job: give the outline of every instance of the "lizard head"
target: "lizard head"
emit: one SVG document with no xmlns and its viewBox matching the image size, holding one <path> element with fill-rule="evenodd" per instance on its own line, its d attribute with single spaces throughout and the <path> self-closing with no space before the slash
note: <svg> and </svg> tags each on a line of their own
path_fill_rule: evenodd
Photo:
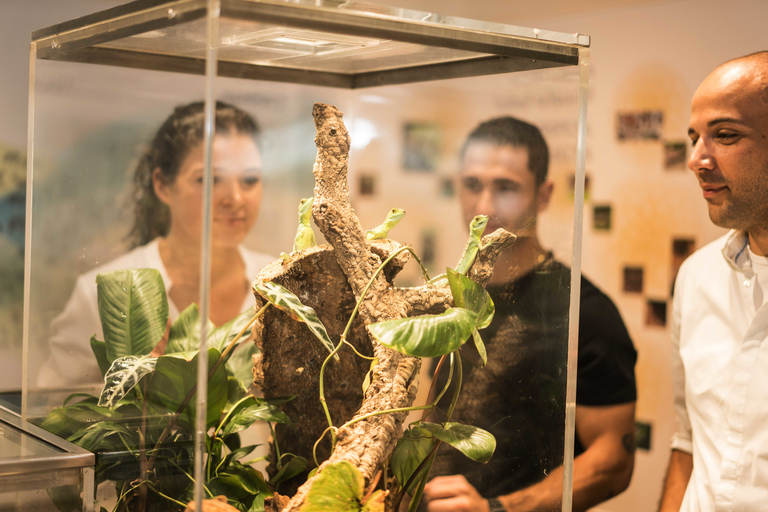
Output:
<svg viewBox="0 0 768 512">
<path fill-rule="evenodd" d="M 314 201 L 314 197 L 305 198 L 301 199 L 299 206 L 298 211 L 300 217 L 311 211 L 312 206 Z"/>
<path fill-rule="evenodd" d="M 392 208 L 388 214 L 387 216 L 387 220 L 391 222 L 399 222 L 400 219 L 402 219 L 406 212 L 402 209 L 398 208 Z"/>
<path fill-rule="evenodd" d="M 478 237 L 482 236 L 488 222 L 489 217 L 485 215 L 476 215 L 473 219 L 470 225 L 470 230 L 472 234 Z"/>
</svg>

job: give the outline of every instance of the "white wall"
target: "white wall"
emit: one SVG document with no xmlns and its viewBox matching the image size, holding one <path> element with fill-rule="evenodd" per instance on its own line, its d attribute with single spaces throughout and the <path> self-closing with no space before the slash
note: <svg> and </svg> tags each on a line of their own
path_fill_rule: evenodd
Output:
<svg viewBox="0 0 768 512">
<path fill-rule="evenodd" d="M 614 209 L 613 230 L 608 233 L 592 231 L 590 204 L 585 215 L 584 272 L 616 300 L 640 352 L 637 370 L 639 388 L 638 419 L 653 423 L 652 450 L 638 452 L 635 476 L 629 490 L 599 509 L 614 511 L 650 511 L 656 508 L 668 452 L 668 441 L 672 428 L 667 329 L 644 325 L 645 298 L 668 299 L 671 268 L 671 239 L 678 236 L 693 236 L 698 248 L 723 232 L 711 225 L 692 175 L 687 171 L 669 172 L 663 170 L 661 145 L 657 142 L 619 143 L 615 136 L 616 111 L 652 109 L 664 111 L 664 137 L 671 139 L 685 139 L 690 99 L 696 86 L 714 66 L 729 58 L 768 48 L 766 33 L 768 2 L 761 0 L 687 0 L 578 16 L 520 20 L 507 17 L 503 2 L 441 2 L 434 0 L 386 0 L 392 4 L 505 23 L 531 25 L 546 29 L 592 35 L 592 64 L 589 127 L 591 204 L 610 203 Z M 26 143 L 27 77 L 29 35 L 31 30 L 117 3 L 97 0 L 38 1 L 2 0 L 0 30 L 0 141 L 24 148 Z M 645 267 L 645 290 L 641 296 L 622 293 L 621 270 L 628 263 Z"/>
<path fill-rule="evenodd" d="M 586 206 L 584 232 L 584 272 L 616 300 L 640 353 L 637 369 L 639 392 L 637 419 L 653 423 L 652 450 L 638 452 L 634 478 L 628 491 L 598 509 L 602 510 L 643 512 L 656 510 L 668 454 L 669 438 L 673 430 L 668 329 L 644 325 L 645 298 L 668 299 L 671 274 L 671 244 L 673 237 L 694 237 L 697 249 L 724 232 L 710 224 L 704 203 L 692 173 L 663 171 L 661 145 L 657 142 L 617 142 L 615 132 L 617 111 L 660 110 L 664 113 L 664 138 L 686 140 L 690 100 L 698 84 L 715 66 L 728 59 L 768 48 L 766 33 L 768 2 L 761 0 L 694 0 L 670 2 L 646 7 L 558 17 L 554 11 L 550 17 L 522 22 L 507 16 L 504 2 L 450 2 L 446 4 L 430 0 L 409 0 L 411 8 L 566 32 L 578 32 L 592 36 L 592 58 L 588 148 L 590 153 L 591 203 L 610 203 L 613 208 L 613 229 L 609 234 L 591 229 L 591 206 Z M 642 296 L 622 292 L 622 267 L 628 263 L 645 267 L 645 288 Z"/>
</svg>

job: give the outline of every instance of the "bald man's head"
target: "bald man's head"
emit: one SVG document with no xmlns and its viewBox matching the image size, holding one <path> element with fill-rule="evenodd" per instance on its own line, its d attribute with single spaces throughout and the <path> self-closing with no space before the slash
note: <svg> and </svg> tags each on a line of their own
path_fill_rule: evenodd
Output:
<svg viewBox="0 0 768 512">
<path fill-rule="evenodd" d="M 765 231 L 768 235 L 768 52 L 759 52 L 726 62 L 710 73 L 695 92 L 692 105 L 689 135 L 693 144 L 693 151 L 688 163 L 690 169 L 696 173 L 713 222 L 719 226 L 752 232 Z"/>
</svg>

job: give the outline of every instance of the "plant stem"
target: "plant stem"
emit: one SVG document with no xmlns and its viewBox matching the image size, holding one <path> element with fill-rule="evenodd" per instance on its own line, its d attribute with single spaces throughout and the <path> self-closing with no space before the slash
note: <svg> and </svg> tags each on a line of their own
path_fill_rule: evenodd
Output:
<svg viewBox="0 0 768 512">
<path fill-rule="evenodd" d="M 403 408 L 397 408 L 380 411 L 375 411 L 358 417 L 351 420 L 339 427 L 339 430 L 350 426 L 358 422 L 375 416 L 392 413 L 401 412 L 407 412 L 421 410 L 427 410 L 425 409 L 433 410 L 435 406 L 432 404 L 421 406 L 414 406 Z"/>
<path fill-rule="evenodd" d="M 320 466 L 319 465 L 316 452 L 318 444 L 321 442 L 327 432 L 330 430 L 332 431 L 335 430 L 335 427 L 331 426 L 325 429 L 318 440 L 314 443 L 313 448 L 313 459 L 315 463 L 316 466 Z"/>
<path fill-rule="evenodd" d="M 147 398 L 146 394 L 147 384 L 146 378 L 142 385 L 142 411 L 141 424 L 139 432 L 139 454 L 141 482 L 139 489 L 139 511 L 146 511 L 147 495 L 147 488 L 148 464 L 145 444 L 146 442 Z"/>
<path fill-rule="evenodd" d="M 427 396 L 428 398 L 432 396 L 435 387 L 437 383 L 437 378 L 441 370 L 445 360 L 447 354 L 443 354 L 438 363 L 432 378 L 429 390 Z M 449 386 L 452 379 L 453 365 L 451 361 L 449 376 L 446 385 L 439 395 L 436 398 L 432 404 L 436 406 L 439 401 Z M 422 416 L 422 421 L 428 417 L 429 413 L 425 410 L 424 414 Z"/>
<path fill-rule="evenodd" d="M 423 271 L 426 272 L 418 257 L 414 253 L 411 248 L 407 246 L 403 246 L 391 254 L 377 269 L 369 280 L 356 303 L 355 307 L 341 336 L 340 342 L 336 346 L 333 352 L 327 356 L 322 365 L 320 370 L 319 381 L 319 387 L 320 403 L 324 410 L 329 427 L 333 427 L 333 423 L 324 393 L 324 374 L 326 366 L 332 357 L 336 355 L 345 341 L 360 306 L 372 284 L 386 265 L 396 256 L 407 249 L 419 262 Z M 335 431 L 332 431 L 332 443 L 331 452 L 335 447 L 336 440 Z"/>
<path fill-rule="evenodd" d="M 148 487 L 154 492 L 160 496 L 182 507 L 186 507 L 187 505 L 177 500 L 166 495 L 158 490 L 152 485 Z"/>
<path fill-rule="evenodd" d="M 227 358 L 243 335 L 264 312 L 272 303 L 268 303 L 260 309 L 230 343 L 214 364 L 208 374 L 209 380 L 221 364 Z M 155 446 L 154 452 L 157 453 L 161 445 L 167 438 L 176 422 L 177 418 L 186 407 L 197 391 L 197 384 L 195 382 L 183 401 L 171 417 L 169 422 L 163 431 Z M 153 455 L 149 461 L 147 470 L 151 472 L 157 455 Z"/>
<path fill-rule="evenodd" d="M 457 348 L 452 354 L 452 361 L 455 361 L 456 367 L 456 374 L 457 382 L 449 409 L 446 415 L 446 419 L 444 423 L 447 423 L 450 419 L 457 403 L 459 394 L 461 389 L 463 378 L 463 373 L 461 357 Z"/>
<path fill-rule="evenodd" d="M 276 466 L 278 470 L 281 469 L 282 465 L 280 452 L 275 430 L 271 422 L 267 422 L 269 426 L 273 439 L 273 443 L 275 447 L 276 459 Z"/>
<path fill-rule="evenodd" d="M 394 510 L 398 510 L 401 501 L 405 492 L 412 484 L 416 475 L 423 471 L 422 481 L 412 500 L 408 510 L 415 510 L 419 502 L 438 449 L 442 442 L 437 439 L 435 445 L 427 456 L 417 468 L 400 491 L 396 499 Z M 457 368 L 457 382 L 449 409 L 446 415 L 446 419 L 443 425 L 449 421 L 457 402 L 462 383 L 463 376 L 461 358 L 458 349 L 451 353 L 451 363 L 455 361 Z"/>
<path fill-rule="evenodd" d="M 212 450 L 218 433 L 223 427 L 240 404 L 249 399 L 253 397 L 249 393 L 234 404 L 226 414 L 217 427 L 213 433 L 210 439 L 210 444 Z M 207 462 L 206 466 L 207 472 L 207 479 L 210 480 L 211 476 L 211 469 L 212 455 L 210 450 L 207 455 Z M 223 462 L 223 456 L 222 459 Z"/>
<path fill-rule="evenodd" d="M 426 474 L 422 480 L 425 480 L 426 475 L 428 475 L 429 470 L 427 466 L 431 467 L 431 459 L 436 453 L 442 441 L 436 440 L 435 444 L 425 458 L 413 472 L 406 483 L 401 488 L 395 500 L 393 509 L 397 511 L 404 496 L 408 488 L 410 488 L 417 478 L 422 476 L 426 469 Z M 414 495 L 414 500 L 416 499 L 416 495 Z"/>
</svg>

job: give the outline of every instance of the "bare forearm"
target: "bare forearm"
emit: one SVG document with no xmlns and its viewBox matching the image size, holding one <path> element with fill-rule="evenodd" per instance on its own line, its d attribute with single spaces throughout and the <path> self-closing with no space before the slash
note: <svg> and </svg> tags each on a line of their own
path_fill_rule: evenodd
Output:
<svg viewBox="0 0 768 512">
<path fill-rule="evenodd" d="M 573 512 L 583 511 L 620 493 L 628 486 L 632 473 L 634 458 L 631 453 L 621 454 L 606 458 L 601 453 L 585 452 L 574 460 L 573 498 Z M 532 486 L 499 499 L 508 510 L 513 511 L 560 511 L 563 493 L 563 466 L 554 469 L 544 480 Z"/>
<path fill-rule="evenodd" d="M 686 453 L 678 450 L 673 450 L 670 457 L 669 467 L 666 475 L 662 497 L 659 510 L 662 512 L 679 512 L 685 492 L 693 470 L 693 460 L 691 454 Z"/>
</svg>

